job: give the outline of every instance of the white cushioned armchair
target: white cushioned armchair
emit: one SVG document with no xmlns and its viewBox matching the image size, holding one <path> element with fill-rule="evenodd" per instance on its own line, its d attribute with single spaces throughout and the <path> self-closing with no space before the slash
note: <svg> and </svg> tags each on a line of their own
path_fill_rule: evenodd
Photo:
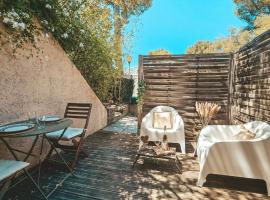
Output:
<svg viewBox="0 0 270 200">
<path fill-rule="evenodd" d="M 153 113 L 156 112 L 171 112 L 172 114 L 172 128 L 166 130 L 167 142 L 170 143 L 178 143 L 181 147 L 182 154 L 183 153 L 185 153 L 185 140 L 184 127 L 184 123 L 182 119 L 178 113 L 174 108 L 167 106 L 158 106 L 154 108 L 142 119 L 141 129 L 140 132 L 140 136 L 148 136 L 148 141 L 157 141 L 162 142 L 163 137 L 164 133 L 164 130 L 160 129 L 153 128 Z M 142 144 L 142 141 L 140 141 L 140 148 Z"/>
<path fill-rule="evenodd" d="M 268 197 L 270 194 L 270 127 L 267 123 L 258 121 L 248 123 L 244 124 L 245 128 L 256 134 L 255 138 L 250 140 L 234 140 L 233 136 L 238 133 L 241 127 L 240 125 L 210 125 L 202 129 L 198 141 L 197 151 L 200 167 L 200 171 L 197 185 L 202 186 L 205 181 L 208 174 L 217 174 L 249 178 L 265 180 L 268 192 Z"/>
</svg>

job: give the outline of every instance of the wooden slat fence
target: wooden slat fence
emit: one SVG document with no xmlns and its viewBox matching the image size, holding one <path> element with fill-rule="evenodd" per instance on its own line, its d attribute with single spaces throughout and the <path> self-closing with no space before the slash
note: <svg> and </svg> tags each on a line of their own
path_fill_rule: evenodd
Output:
<svg viewBox="0 0 270 200">
<path fill-rule="evenodd" d="M 239 111 L 232 116 L 238 122 L 248 122 L 254 120 L 259 120 L 263 121 L 270 122 L 270 30 L 263 34 L 254 39 L 254 40 L 243 47 L 236 53 L 234 55 L 234 60 L 232 68 L 232 82 L 231 87 L 232 111 L 237 110 Z"/>
<path fill-rule="evenodd" d="M 179 113 L 184 119 L 186 136 L 192 136 L 194 130 L 194 126 L 197 124 L 198 118 L 195 108 L 195 101 L 208 101 L 215 102 L 222 106 L 222 110 L 214 120 L 213 123 L 223 124 L 234 123 L 241 123 L 258 120 L 270 122 L 270 29 L 243 47 L 237 52 L 233 54 L 214 54 L 192 55 L 139 56 L 139 80 L 144 80 L 146 85 L 146 89 L 143 108 L 143 116 L 147 113 L 154 107 L 158 105 L 168 105 L 177 109 Z"/>
<path fill-rule="evenodd" d="M 146 86 L 143 108 L 143 116 L 149 112 L 154 107 L 160 105 L 168 105 L 173 107 L 177 110 L 184 120 L 185 124 L 185 132 L 187 137 L 194 137 L 193 133 L 198 117 L 195 108 L 195 101 L 204 101 L 215 102 L 222 106 L 222 110 L 214 120 L 214 123 L 224 124 L 228 123 L 229 99 L 229 78 L 231 63 L 231 54 L 205 54 L 203 55 L 177 55 L 155 56 L 140 56 L 139 79 L 144 79 Z"/>
</svg>

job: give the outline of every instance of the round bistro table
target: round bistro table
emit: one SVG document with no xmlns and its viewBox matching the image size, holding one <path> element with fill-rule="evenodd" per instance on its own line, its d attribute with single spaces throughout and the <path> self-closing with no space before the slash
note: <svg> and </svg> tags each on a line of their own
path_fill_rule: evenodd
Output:
<svg viewBox="0 0 270 200">
<path fill-rule="evenodd" d="M 64 158 L 57 150 L 53 144 L 45 134 L 56 131 L 63 130 L 63 132 L 59 138 L 59 141 L 64 134 L 66 130 L 73 122 L 71 119 L 64 118 L 54 122 L 50 122 L 36 123 L 32 120 L 21 121 L 3 125 L 5 126 L 16 125 L 16 124 L 31 123 L 31 124 L 35 123 L 34 127 L 26 131 L 20 132 L 3 132 L 5 131 L 0 132 L 0 139 L 7 148 L 15 160 L 27 162 L 30 157 L 35 157 L 39 159 L 38 178 L 36 182 L 29 172 L 25 169 L 23 170 L 25 175 L 30 179 L 39 192 L 40 192 L 44 199 L 48 199 L 51 194 L 56 191 L 57 188 L 61 186 L 66 179 L 71 175 L 74 175 L 72 170 L 67 163 Z M 55 151 L 58 156 L 62 161 L 69 171 L 68 175 L 61 180 L 59 184 L 56 184 L 56 186 L 47 196 L 41 188 L 39 182 L 41 167 L 41 157 L 43 150 L 44 139 L 50 144 L 51 150 Z M 12 139 L 25 138 L 28 137 L 35 137 L 28 151 L 23 151 L 15 148 L 10 145 L 9 142 Z M 39 138 L 41 138 L 41 143 L 40 150 L 38 154 L 34 154 L 33 151 L 36 145 Z M 26 156 L 20 159 L 17 155 L 17 153 L 23 154 Z"/>
</svg>

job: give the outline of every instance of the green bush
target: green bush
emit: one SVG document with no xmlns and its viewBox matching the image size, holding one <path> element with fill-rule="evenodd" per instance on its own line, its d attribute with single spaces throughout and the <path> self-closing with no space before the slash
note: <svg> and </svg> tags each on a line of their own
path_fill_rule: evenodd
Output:
<svg viewBox="0 0 270 200">
<path fill-rule="evenodd" d="M 131 102 L 129 103 L 133 104 L 137 104 L 138 98 L 136 97 L 131 97 Z"/>
<path fill-rule="evenodd" d="M 117 81 L 119 82 L 115 85 L 117 85 L 114 89 L 113 96 L 113 100 L 118 102 L 121 103 L 130 103 L 133 93 L 134 85 L 134 81 L 133 79 L 123 78 Z"/>
<path fill-rule="evenodd" d="M 0 20 L 8 29 L 13 35 L 14 49 L 22 47 L 22 43 L 26 41 L 31 41 L 35 45 L 37 39 L 36 35 L 40 34 L 48 38 L 52 34 L 57 41 L 58 41 L 97 95 L 101 101 L 108 101 L 111 97 L 109 92 L 112 86 L 115 82 L 115 77 L 118 77 L 113 67 L 112 32 L 112 26 L 111 9 L 103 3 L 99 1 L 87 1 L 75 0 L 71 1 L 59 0 L 0 0 Z M 41 28 L 37 26 L 33 23 L 36 19 L 40 22 Z"/>
<path fill-rule="evenodd" d="M 122 81 L 122 101 L 128 103 L 130 103 L 132 95 L 133 95 L 134 85 L 134 80 L 132 79 L 123 78 Z"/>
</svg>

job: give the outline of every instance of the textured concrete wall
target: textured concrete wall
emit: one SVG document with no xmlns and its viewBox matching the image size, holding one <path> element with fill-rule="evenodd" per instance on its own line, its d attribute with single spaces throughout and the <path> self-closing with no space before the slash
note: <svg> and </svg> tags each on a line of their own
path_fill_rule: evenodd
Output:
<svg viewBox="0 0 270 200">
<path fill-rule="evenodd" d="M 88 130 L 88 135 L 106 126 L 107 120 L 107 116 L 106 109 L 94 93 L 80 73 L 67 56 L 60 46 L 51 36 L 47 38 L 41 35 L 35 49 L 30 43 L 25 45 L 22 49 L 20 49 L 13 55 L 11 44 L 7 41 L 8 35 L 0 24 L 1 43 L 0 56 L 0 124 L 20 120 L 27 119 L 29 112 L 34 113 L 36 111 L 37 115 L 52 114 L 63 116 L 65 107 L 68 102 L 89 102 L 93 104 Z M 26 138 L 24 139 L 16 139 L 9 140 L 11 144 L 22 149 L 28 149 L 30 144 L 34 138 Z M 2 144 L 0 144 L 0 158 L 11 158 Z M 80 126 L 79 122 L 75 121 L 74 126 Z"/>
</svg>

